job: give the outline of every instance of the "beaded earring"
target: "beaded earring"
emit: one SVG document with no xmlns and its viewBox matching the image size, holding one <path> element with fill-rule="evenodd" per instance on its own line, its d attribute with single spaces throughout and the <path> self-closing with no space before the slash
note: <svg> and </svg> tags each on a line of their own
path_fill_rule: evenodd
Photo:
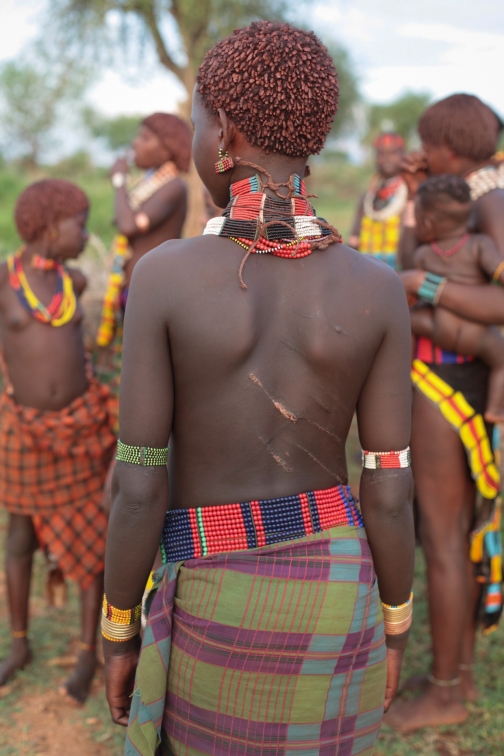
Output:
<svg viewBox="0 0 504 756">
<path fill-rule="evenodd" d="M 223 173 L 229 170 L 234 167 L 233 159 L 229 156 L 227 151 L 224 153 L 222 148 L 219 148 L 219 160 L 215 164 L 215 169 L 216 173 Z"/>
</svg>

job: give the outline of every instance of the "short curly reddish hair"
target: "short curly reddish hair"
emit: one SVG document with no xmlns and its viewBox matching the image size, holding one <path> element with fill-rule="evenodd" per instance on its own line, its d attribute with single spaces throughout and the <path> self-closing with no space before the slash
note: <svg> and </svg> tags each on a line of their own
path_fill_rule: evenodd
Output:
<svg viewBox="0 0 504 756">
<path fill-rule="evenodd" d="M 445 145 L 460 157 L 465 157 L 477 161 L 487 160 L 495 153 L 501 125 L 498 118 L 491 108 L 486 105 L 476 96 L 463 93 L 454 94 L 435 103 L 425 110 L 420 119 L 418 127 L 419 135 L 424 142 L 437 147 Z"/>
<path fill-rule="evenodd" d="M 205 106 L 213 112 L 222 107 L 250 144 L 260 147 L 266 152 L 275 152 L 294 157 L 303 157 L 320 153 L 336 113 L 339 94 L 338 80 L 333 61 L 327 50 L 313 32 L 307 32 L 285 23 L 261 21 L 234 31 L 232 35 L 219 42 L 207 53 L 199 70 L 197 82 Z"/>
<path fill-rule="evenodd" d="M 89 210 L 89 201 L 85 193 L 73 183 L 58 179 L 46 179 L 34 183 L 27 187 L 20 195 L 17 201 L 14 215 L 17 228 L 20 236 L 26 242 L 32 242 L 41 236 L 44 231 L 64 219 Z"/>
<path fill-rule="evenodd" d="M 157 112 L 145 118 L 141 123 L 149 128 L 160 140 L 170 153 L 170 158 L 175 164 L 180 171 L 188 172 L 191 158 L 192 133 L 187 124 L 181 119 L 175 115 L 161 112 Z"/>
</svg>

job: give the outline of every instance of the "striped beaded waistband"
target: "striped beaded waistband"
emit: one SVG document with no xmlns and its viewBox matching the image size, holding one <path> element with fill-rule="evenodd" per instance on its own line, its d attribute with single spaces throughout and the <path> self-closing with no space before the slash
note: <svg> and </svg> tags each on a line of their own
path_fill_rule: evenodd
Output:
<svg viewBox="0 0 504 756">
<path fill-rule="evenodd" d="M 167 511 L 160 545 L 163 563 L 180 561 L 224 552 L 251 549 L 290 540 L 338 526 L 345 525 L 363 527 L 362 518 L 349 486 L 341 486 L 273 499 Z"/>
</svg>

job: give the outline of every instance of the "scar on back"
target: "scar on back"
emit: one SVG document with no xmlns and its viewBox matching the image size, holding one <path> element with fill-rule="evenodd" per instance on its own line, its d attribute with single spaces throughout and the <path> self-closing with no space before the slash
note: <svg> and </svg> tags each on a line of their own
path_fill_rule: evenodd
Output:
<svg viewBox="0 0 504 756">
<path fill-rule="evenodd" d="M 268 442 L 264 440 L 260 435 L 259 437 L 260 441 L 262 442 L 268 452 L 279 466 L 286 472 L 292 472 L 292 468 L 288 466 L 288 465 L 272 448 Z"/>
<path fill-rule="evenodd" d="M 274 399 L 264 387 L 258 377 L 251 373 L 249 375 L 249 379 L 263 390 L 266 395 L 270 400 L 273 404 L 275 408 L 283 416 L 291 422 L 295 423 L 298 421 L 299 417 L 285 407 L 279 402 Z"/>
</svg>

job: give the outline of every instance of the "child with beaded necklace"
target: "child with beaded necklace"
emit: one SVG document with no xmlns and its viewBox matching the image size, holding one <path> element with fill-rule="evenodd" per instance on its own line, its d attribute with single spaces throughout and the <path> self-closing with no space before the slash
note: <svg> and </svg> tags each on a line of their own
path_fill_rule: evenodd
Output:
<svg viewBox="0 0 504 756">
<path fill-rule="evenodd" d="M 0 267 L 0 330 L 4 391 L 0 399 L 0 503 L 9 513 L 6 565 L 12 643 L 10 653 L 0 666 L 0 686 L 32 660 L 28 637 L 28 605 L 33 553 L 37 546 L 43 547 L 65 575 L 74 579 L 80 585 L 82 608 L 82 633 L 76 667 L 62 690 L 81 703 L 87 696 L 96 665 L 96 631 L 103 590 L 103 571 L 107 520 L 102 504 L 104 480 L 116 442 L 112 430 L 114 403 L 109 389 L 99 384 L 90 372 L 84 350 L 79 299 L 87 282 L 80 272 L 64 264 L 82 253 L 88 237 L 86 226 L 89 205 L 87 197 L 75 184 L 51 178 L 29 186 L 18 198 L 15 215 L 18 232 L 26 243 Z"/>
</svg>

